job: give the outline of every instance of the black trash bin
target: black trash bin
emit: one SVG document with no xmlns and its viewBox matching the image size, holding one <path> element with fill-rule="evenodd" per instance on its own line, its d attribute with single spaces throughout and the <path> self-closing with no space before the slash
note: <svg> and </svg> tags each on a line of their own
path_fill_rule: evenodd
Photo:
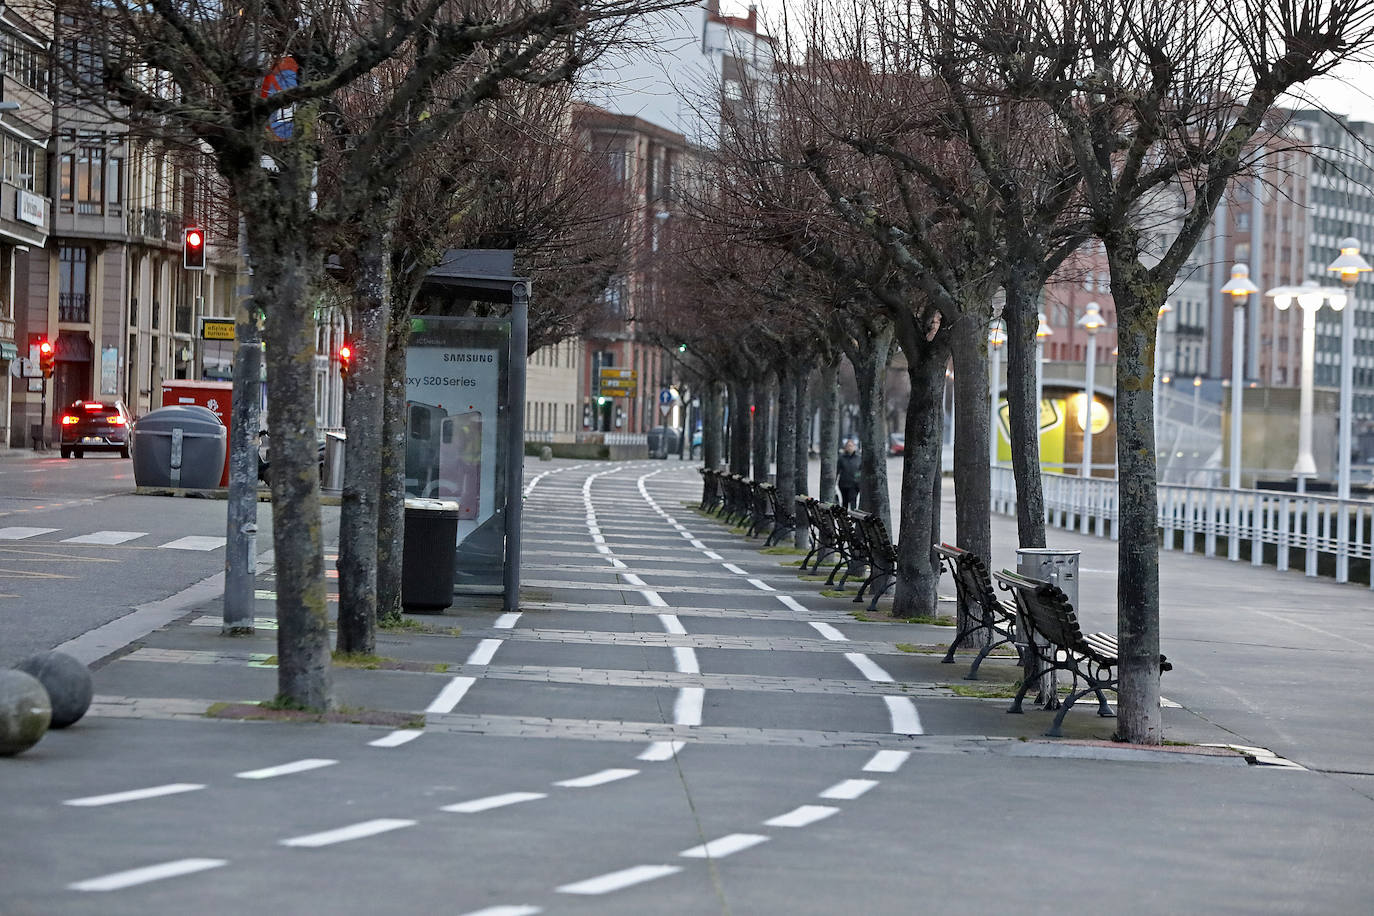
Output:
<svg viewBox="0 0 1374 916">
<path fill-rule="evenodd" d="M 193 405 L 176 405 L 156 409 L 136 421 L 129 435 L 135 486 L 205 489 L 218 488 L 223 473 L 227 443 L 227 429 L 209 408 Z"/>
<path fill-rule="evenodd" d="M 679 451 L 680 441 L 677 429 L 672 427 L 655 426 L 646 434 L 648 449 L 648 457 L 658 459 L 664 459 Z"/>
<path fill-rule="evenodd" d="M 405 503 L 405 522 L 402 564 L 402 605 L 407 610 L 427 612 L 441 611 L 452 605 L 459 505 L 456 501 L 425 498 L 406 498 Z"/>
</svg>

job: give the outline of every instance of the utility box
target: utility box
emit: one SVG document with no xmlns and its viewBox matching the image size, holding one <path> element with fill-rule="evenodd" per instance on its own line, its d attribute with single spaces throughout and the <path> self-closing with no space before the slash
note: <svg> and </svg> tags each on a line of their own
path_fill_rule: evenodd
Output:
<svg viewBox="0 0 1374 916">
<path fill-rule="evenodd" d="M 226 429 L 231 429 L 232 382 L 197 380 L 165 380 L 162 384 L 162 405 L 167 406 L 195 405 L 207 408 L 215 414 Z M 228 487 L 229 454 L 226 448 L 224 466 L 217 486 Z"/>
<path fill-rule="evenodd" d="M 1081 551 L 1044 548 L 1017 548 L 1018 563 L 1017 572 L 1023 576 L 1050 582 L 1062 589 L 1077 612 L 1079 595 L 1079 567 Z"/>
<path fill-rule="evenodd" d="M 211 489 L 218 486 L 227 451 L 227 429 L 208 408 L 195 405 L 161 407 L 140 418 L 133 427 L 130 438 L 135 486 Z"/>
<path fill-rule="evenodd" d="M 1079 566 L 1081 551 L 1044 548 L 1017 548 L 1018 561 L 1017 572 L 1022 576 L 1052 583 L 1065 593 L 1077 612 L 1079 593 Z M 1027 671 L 1022 675 L 1028 679 L 1033 677 L 1038 680 L 1037 702 L 1047 709 L 1059 709 L 1056 674 L 1055 670 L 1033 672 Z"/>
</svg>

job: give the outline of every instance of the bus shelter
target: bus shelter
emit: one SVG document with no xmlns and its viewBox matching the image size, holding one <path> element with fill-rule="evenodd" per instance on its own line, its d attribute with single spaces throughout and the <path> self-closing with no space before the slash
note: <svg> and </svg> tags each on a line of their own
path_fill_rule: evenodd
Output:
<svg viewBox="0 0 1374 916">
<path fill-rule="evenodd" d="M 452 250 L 428 273 L 416 303 L 406 361 L 407 419 L 405 473 L 406 495 L 454 500 L 459 504 L 454 593 L 502 595 L 505 610 L 518 608 L 528 307 L 530 279 L 513 276 L 513 251 Z"/>
</svg>

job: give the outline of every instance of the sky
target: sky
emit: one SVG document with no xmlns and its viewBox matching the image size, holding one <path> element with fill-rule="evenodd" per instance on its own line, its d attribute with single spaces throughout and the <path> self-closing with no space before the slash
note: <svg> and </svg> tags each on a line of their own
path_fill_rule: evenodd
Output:
<svg viewBox="0 0 1374 916">
<path fill-rule="evenodd" d="M 1286 100 L 1293 107 L 1312 107 L 1313 103 L 1335 114 L 1345 115 L 1354 120 L 1374 123 L 1374 62 L 1350 62 L 1338 66 L 1331 76 L 1316 80 L 1303 87 L 1301 96 Z M 774 19 L 788 0 L 754 0 L 765 22 Z M 721 11 L 727 15 L 745 16 L 751 0 L 720 0 Z"/>
</svg>

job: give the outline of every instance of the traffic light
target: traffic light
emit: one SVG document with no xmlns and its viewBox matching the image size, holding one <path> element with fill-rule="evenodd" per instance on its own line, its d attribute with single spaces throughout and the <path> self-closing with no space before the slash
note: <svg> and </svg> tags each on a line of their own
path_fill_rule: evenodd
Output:
<svg viewBox="0 0 1374 916">
<path fill-rule="evenodd" d="M 197 228 L 186 228 L 183 235 L 183 265 L 186 270 L 204 270 L 206 265 L 205 258 L 205 248 L 206 240 L 204 230 Z"/>
<path fill-rule="evenodd" d="M 351 369 L 354 354 L 353 349 L 350 344 L 344 343 L 338 348 L 337 355 L 340 374 L 342 378 L 347 378 Z"/>
<path fill-rule="evenodd" d="M 51 341 L 43 339 L 38 342 L 39 360 L 39 365 L 44 378 L 51 378 L 54 370 L 55 349 Z"/>
</svg>

